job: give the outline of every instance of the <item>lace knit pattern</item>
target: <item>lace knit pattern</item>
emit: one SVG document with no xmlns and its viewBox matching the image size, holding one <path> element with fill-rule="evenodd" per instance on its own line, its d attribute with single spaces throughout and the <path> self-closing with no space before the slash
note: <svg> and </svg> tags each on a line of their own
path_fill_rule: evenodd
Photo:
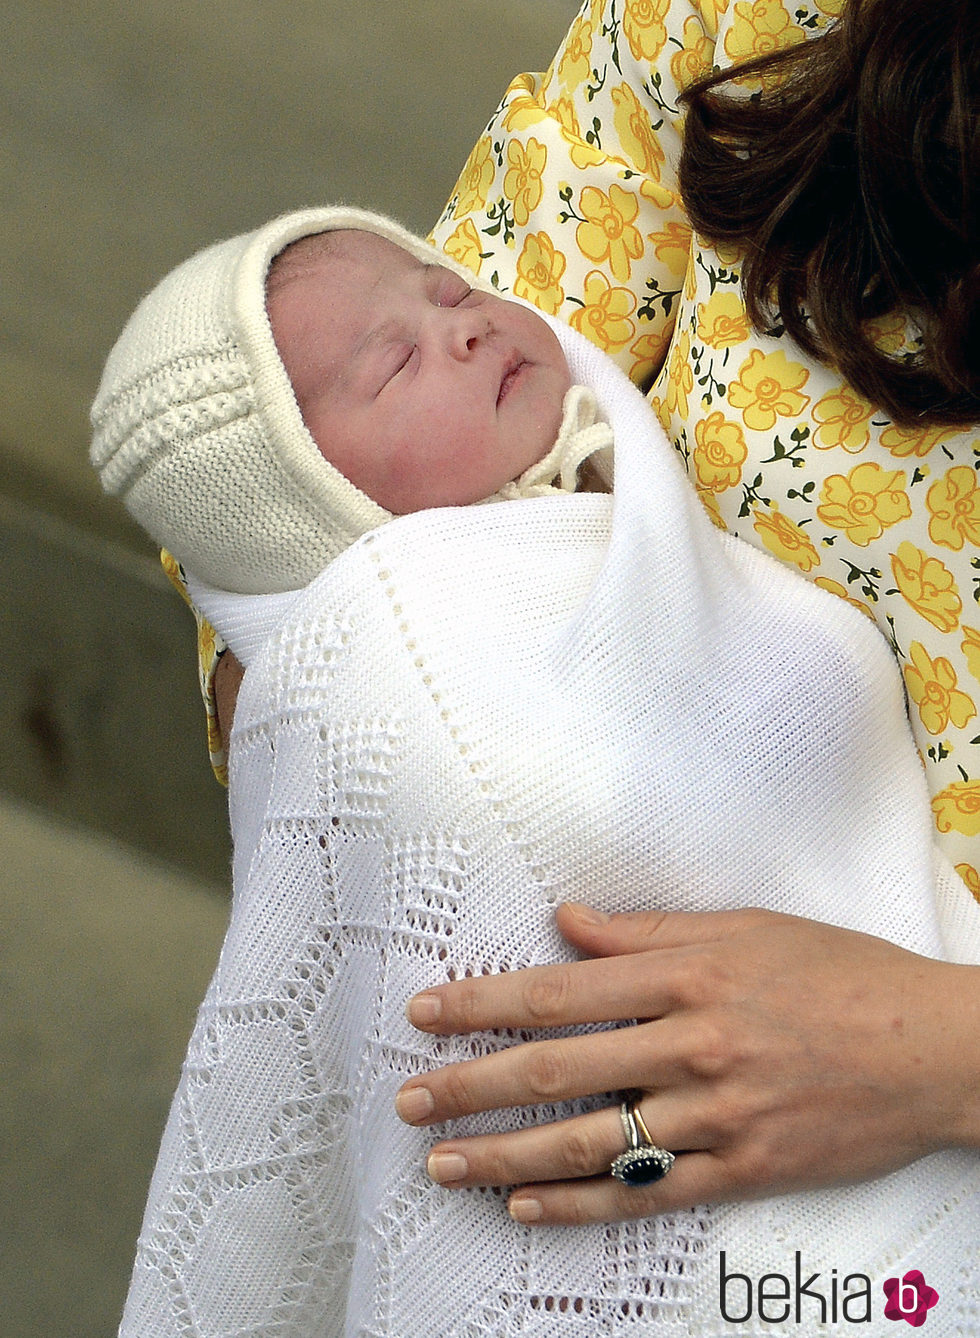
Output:
<svg viewBox="0 0 980 1338">
<path fill-rule="evenodd" d="M 861 1331 L 894 1338 L 877 1300 L 884 1277 L 920 1267 L 943 1301 L 929 1316 L 930 1334 L 961 1338 L 980 1330 L 980 1274 L 971 1242 L 980 1228 L 980 1157 L 943 1153 L 874 1183 L 615 1226 L 532 1231 L 509 1220 L 500 1191 L 445 1191 L 424 1175 L 426 1151 L 445 1130 L 410 1130 L 394 1117 L 393 1095 L 407 1076 L 526 1039 L 522 1034 L 429 1038 L 407 1025 L 403 1003 L 417 989 L 467 973 L 506 971 L 563 956 L 552 913 L 560 898 L 587 898 L 602 908 L 716 909 L 740 900 L 873 931 L 932 955 L 951 934 L 942 901 L 957 875 L 941 869 L 938 903 L 927 793 L 914 745 L 901 720 L 901 682 L 886 643 L 863 615 L 712 526 L 642 398 L 619 372 L 565 333 L 575 375 L 593 386 L 616 435 L 616 494 L 547 498 L 406 517 L 360 540 L 289 606 L 257 650 L 208 608 L 249 666 L 237 710 L 231 777 L 235 896 L 227 939 L 191 1043 L 150 1194 L 122 1338 L 384 1338 L 673 1334 L 690 1338 L 780 1332 L 773 1324 L 725 1325 L 718 1312 L 718 1258 L 751 1275 L 790 1270 L 797 1249 L 809 1270 L 866 1272 L 875 1288 L 875 1322 Z M 589 1107 L 582 1104 L 472 1116 L 458 1132 L 513 1128 Z M 959 921 L 959 954 L 977 953 L 977 923 Z"/>
</svg>

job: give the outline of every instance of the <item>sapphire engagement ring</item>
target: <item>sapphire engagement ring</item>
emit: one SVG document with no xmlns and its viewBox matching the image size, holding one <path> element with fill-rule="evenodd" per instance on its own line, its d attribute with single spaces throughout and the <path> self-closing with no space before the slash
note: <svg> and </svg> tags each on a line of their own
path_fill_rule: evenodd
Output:
<svg viewBox="0 0 980 1338">
<path fill-rule="evenodd" d="M 623 1100 L 620 1109 L 620 1116 L 628 1146 L 626 1151 L 615 1158 L 610 1167 L 611 1175 L 625 1184 L 638 1187 L 645 1186 L 659 1181 L 669 1172 L 675 1161 L 674 1155 L 666 1149 L 655 1144 L 649 1133 L 638 1108 L 638 1099 Z"/>
</svg>

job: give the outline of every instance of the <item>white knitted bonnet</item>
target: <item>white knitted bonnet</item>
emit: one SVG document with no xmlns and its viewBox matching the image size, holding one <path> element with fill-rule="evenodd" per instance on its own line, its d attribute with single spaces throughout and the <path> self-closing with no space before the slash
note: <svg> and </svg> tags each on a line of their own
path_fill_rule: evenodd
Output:
<svg viewBox="0 0 980 1338">
<path fill-rule="evenodd" d="M 346 228 L 374 232 L 429 263 L 434 249 L 388 218 L 355 209 L 333 207 L 289 213 L 253 231 L 209 247 L 175 269 L 142 301 L 110 353 L 92 409 L 93 437 L 91 459 L 107 492 L 119 495 L 134 518 L 194 574 L 210 585 L 241 594 L 270 593 L 303 587 L 350 544 L 391 517 L 325 460 L 303 421 L 272 334 L 265 303 L 265 280 L 273 258 L 294 240 L 316 233 Z M 486 287 L 471 272 L 439 252 L 438 262 L 460 273 L 471 286 Z"/>
</svg>

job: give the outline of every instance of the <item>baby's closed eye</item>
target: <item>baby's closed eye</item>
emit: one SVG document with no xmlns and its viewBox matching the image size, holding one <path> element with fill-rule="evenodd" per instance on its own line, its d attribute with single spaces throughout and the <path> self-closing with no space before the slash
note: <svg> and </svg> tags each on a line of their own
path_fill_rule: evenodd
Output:
<svg viewBox="0 0 980 1338">
<path fill-rule="evenodd" d="M 460 276 L 441 266 L 432 266 L 432 272 L 435 276 L 432 294 L 432 300 L 437 306 L 446 307 L 459 305 L 473 290 L 469 284 Z"/>
<path fill-rule="evenodd" d="M 405 342 L 394 346 L 389 355 L 387 373 L 384 384 L 389 384 L 404 372 L 413 371 L 417 361 L 418 347 L 415 343 Z"/>
</svg>

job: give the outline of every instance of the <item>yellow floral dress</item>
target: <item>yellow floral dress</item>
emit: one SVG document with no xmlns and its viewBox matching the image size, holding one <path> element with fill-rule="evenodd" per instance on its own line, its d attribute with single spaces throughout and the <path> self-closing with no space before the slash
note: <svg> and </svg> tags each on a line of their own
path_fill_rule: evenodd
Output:
<svg viewBox="0 0 980 1338">
<path fill-rule="evenodd" d="M 788 339 L 765 338 L 751 330 L 740 296 L 739 255 L 716 250 L 693 238 L 676 189 L 676 167 L 681 143 L 677 93 L 700 73 L 806 39 L 824 30 L 840 12 L 841 0 L 594 0 L 584 5 L 548 72 L 516 77 L 466 164 L 433 237 L 437 244 L 494 283 L 569 321 L 609 354 L 643 387 L 716 523 L 800 569 L 804 575 L 868 612 L 889 640 L 903 668 L 913 729 L 926 767 L 938 839 L 980 901 L 980 480 L 980 429 L 901 429 Z M 904 321 L 880 320 L 877 337 L 893 350 L 903 347 Z"/>
<path fill-rule="evenodd" d="M 716 523 L 796 567 L 808 578 L 864 610 L 886 635 L 903 667 L 912 725 L 926 769 L 938 840 L 980 901 L 980 500 L 980 429 L 901 429 L 790 341 L 752 332 L 740 296 L 739 255 L 713 249 L 692 236 L 675 184 L 681 137 L 677 93 L 700 73 L 818 35 L 839 14 L 842 0 L 588 0 L 547 73 L 517 76 L 469 157 L 433 236 L 435 243 L 493 283 L 568 321 L 613 357 L 647 394 Z M 881 320 L 877 336 L 890 349 L 901 349 L 907 333 L 901 320 Z"/>
</svg>

